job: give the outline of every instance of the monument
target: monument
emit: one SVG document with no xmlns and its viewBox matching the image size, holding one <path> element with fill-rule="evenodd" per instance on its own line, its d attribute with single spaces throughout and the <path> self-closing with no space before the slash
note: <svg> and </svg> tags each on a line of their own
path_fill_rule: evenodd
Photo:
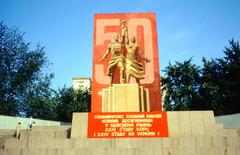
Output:
<svg viewBox="0 0 240 155">
<path fill-rule="evenodd" d="M 159 65 L 157 41 L 156 18 L 154 13 L 123 13 L 121 14 L 96 14 L 94 17 L 94 32 L 93 55 L 92 99 L 91 108 L 91 112 L 135 112 L 140 111 L 144 112 L 151 111 L 161 111 L 161 97 L 160 84 Z M 137 96 L 141 105 L 137 106 L 138 102 L 126 104 L 125 98 L 120 98 L 123 100 L 121 104 L 125 104 L 135 106 L 135 108 L 127 108 L 121 109 L 124 105 L 119 107 L 116 105 L 113 111 L 113 105 L 111 100 L 116 99 L 115 96 L 116 91 L 123 92 L 118 95 L 121 96 L 126 95 L 130 103 L 130 100 L 136 100 Z M 139 88 L 139 92 L 135 90 Z"/>
<path fill-rule="evenodd" d="M 123 13 L 119 14 L 96 14 L 94 17 L 94 32 L 93 55 L 93 66 L 92 93 L 91 112 L 87 115 L 88 124 L 87 128 L 88 132 L 86 133 L 88 138 L 99 138 L 156 137 L 168 137 L 168 129 L 166 112 L 161 112 L 161 98 L 160 85 L 159 64 L 157 42 L 156 18 L 154 13 Z M 72 129 L 72 138 L 79 132 L 74 129 Z M 73 128 L 76 120 L 78 116 L 73 116 Z M 84 120 L 79 117 L 78 119 Z"/>
<path fill-rule="evenodd" d="M 139 112 L 150 111 L 149 95 L 148 90 L 143 88 L 140 84 L 140 80 L 145 78 L 145 67 L 144 62 L 149 62 L 150 60 L 145 57 L 141 51 L 140 47 L 137 45 L 135 36 L 131 37 L 129 42 L 128 34 L 127 25 L 125 20 L 121 20 L 121 40 L 119 40 L 119 33 L 114 34 L 113 40 L 107 47 L 106 53 L 100 58 L 100 61 L 103 61 L 109 53 L 111 53 L 111 57 L 108 63 L 107 74 L 109 77 L 109 87 L 102 90 L 101 94 L 102 96 L 102 112 Z M 113 84 L 113 80 L 117 77 L 114 75 L 118 74 L 115 70 L 119 69 L 119 73 L 120 84 Z M 134 77 L 137 84 L 134 85 L 130 84 L 130 78 Z M 124 50 L 126 52 L 124 55 Z"/>
<path fill-rule="evenodd" d="M 161 98 L 160 83 L 156 22 L 156 17 L 154 13 L 120 13 L 116 14 L 95 14 L 94 19 L 93 59 L 92 76 L 92 89 L 91 112 L 84 114 L 74 113 L 73 116 L 71 138 L 85 137 L 90 138 L 127 138 L 166 137 L 179 135 L 183 136 L 190 135 L 202 135 L 215 132 L 216 128 L 211 128 L 213 121 L 213 112 L 163 112 L 161 106 Z M 210 131 L 208 133 L 204 133 L 205 127 Z"/>
</svg>

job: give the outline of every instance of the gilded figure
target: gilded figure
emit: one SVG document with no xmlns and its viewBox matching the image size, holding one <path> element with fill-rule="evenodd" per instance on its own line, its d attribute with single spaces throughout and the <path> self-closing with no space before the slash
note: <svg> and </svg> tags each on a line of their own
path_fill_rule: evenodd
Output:
<svg viewBox="0 0 240 155">
<path fill-rule="evenodd" d="M 131 36 L 130 42 L 128 38 L 126 38 L 125 45 L 127 51 L 126 58 L 126 64 L 125 62 L 126 68 L 126 82 L 129 83 L 131 77 L 135 78 L 137 83 L 140 84 L 140 80 L 145 78 L 144 62 L 149 62 L 150 60 L 144 56 L 142 51 L 141 50 L 138 46 L 136 42 L 136 38 L 133 36 L 132 38 Z"/>
<path fill-rule="evenodd" d="M 121 84 L 125 83 L 124 75 L 125 61 L 125 57 L 123 55 L 123 46 L 122 42 L 119 41 L 119 35 L 115 33 L 112 43 L 110 43 L 107 47 L 105 54 L 98 60 L 103 61 L 108 54 L 111 53 L 111 60 L 110 58 L 109 64 L 107 70 L 107 75 L 108 75 L 110 80 L 109 81 L 110 85 L 113 84 L 114 74 L 116 67 L 118 67 L 120 71 L 120 75 L 119 73 L 120 78 L 120 82 Z"/>
</svg>

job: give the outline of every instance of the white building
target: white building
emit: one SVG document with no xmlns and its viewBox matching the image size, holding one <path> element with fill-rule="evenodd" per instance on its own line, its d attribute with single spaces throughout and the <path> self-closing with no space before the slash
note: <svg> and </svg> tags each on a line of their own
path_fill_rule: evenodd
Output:
<svg viewBox="0 0 240 155">
<path fill-rule="evenodd" d="M 77 78 L 72 78 L 73 84 L 73 88 L 74 90 L 81 89 L 89 89 L 91 86 L 91 78 L 81 78 L 75 77 Z"/>
</svg>

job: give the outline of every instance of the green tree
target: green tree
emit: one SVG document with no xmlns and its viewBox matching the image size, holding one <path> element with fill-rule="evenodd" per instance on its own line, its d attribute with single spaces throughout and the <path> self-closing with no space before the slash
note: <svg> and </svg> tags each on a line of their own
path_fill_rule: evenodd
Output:
<svg viewBox="0 0 240 155">
<path fill-rule="evenodd" d="M 240 112 L 240 56 L 240 50 L 239 43 L 232 40 L 229 41 L 229 47 L 225 47 L 224 53 L 225 55 L 223 58 L 213 59 L 210 61 L 203 59 L 204 65 L 202 71 L 203 74 L 202 79 L 203 83 L 202 84 L 202 96 L 207 99 L 205 102 L 212 106 L 215 113 L 215 115 L 229 114 L 236 113 Z"/>
<path fill-rule="evenodd" d="M 91 95 L 91 91 L 87 89 L 82 89 L 74 90 L 72 87 L 68 88 L 64 87 L 58 91 L 56 98 L 57 104 L 56 111 L 58 116 L 58 120 L 69 122 L 72 120 L 72 113 L 75 112 L 88 112 L 90 111 Z"/>
<path fill-rule="evenodd" d="M 224 54 L 226 55 L 222 58 L 214 59 L 210 60 L 210 61 L 204 58 L 203 57 L 202 80 L 201 88 L 200 92 L 203 99 L 202 102 L 204 102 L 210 107 L 208 108 L 215 111 L 215 115 L 219 115 L 236 113 L 240 112 L 240 55 L 240 50 L 239 43 L 232 40 L 229 41 L 229 47 L 225 47 Z"/>
<path fill-rule="evenodd" d="M 51 80 L 51 79 L 53 75 L 51 73 L 50 75 L 46 75 L 37 81 L 31 84 L 33 85 L 27 89 L 27 93 L 25 97 L 25 107 L 23 107 L 23 111 L 27 114 L 26 115 L 30 116 L 30 115 L 35 118 L 38 118 L 50 120 L 55 120 L 57 119 L 56 106 L 56 101 L 55 99 L 56 91 L 50 88 Z"/>
<path fill-rule="evenodd" d="M 222 78 L 224 74 L 221 64 L 217 61 L 213 59 L 209 60 L 208 60 L 205 58 L 203 58 L 203 67 L 201 70 L 201 75 L 202 73 L 201 79 L 201 83 L 199 91 L 201 98 L 201 102 L 204 109 L 209 110 L 213 110 L 216 116 L 217 115 L 221 115 L 225 114 L 222 97 L 223 95 L 223 86 L 224 82 Z"/>
<path fill-rule="evenodd" d="M 199 66 L 197 66 L 191 63 L 192 59 L 191 57 L 190 59 L 183 62 L 183 63 L 179 62 L 175 62 L 177 63 L 173 65 L 171 63 L 163 70 L 165 73 L 165 78 L 162 78 L 161 83 L 162 81 L 162 91 L 166 91 L 166 93 L 164 101 L 164 108 L 167 110 L 190 110 L 195 108 L 198 101 L 199 96 L 198 92 L 199 84 L 200 77 L 199 72 L 200 71 Z"/>
<path fill-rule="evenodd" d="M 218 79 L 222 81 L 221 89 L 222 87 L 223 94 L 222 99 L 223 105 L 225 108 L 225 113 L 229 114 L 236 113 L 240 112 L 240 48 L 239 43 L 235 41 L 233 39 L 229 41 L 230 46 L 229 47 L 225 47 L 224 54 L 225 54 L 224 58 L 218 60 L 222 68 L 223 77 L 220 79 Z"/>
<path fill-rule="evenodd" d="M 233 40 L 229 40 L 229 47 L 226 47 L 224 51 L 225 56 L 223 58 L 219 58 L 208 60 L 205 58 L 202 59 L 203 67 L 199 67 L 195 65 L 191 64 L 191 59 L 183 62 L 184 63 L 177 62 L 174 65 L 170 64 L 164 69 L 165 76 L 162 80 L 163 91 L 166 91 L 165 102 L 164 106 L 166 110 L 213 110 L 216 115 L 220 115 L 236 113 L 240 113 L 240 50 L 239 43 Z"/>
<path fill-rule="evenodd" d="M 41 90 L 37 90 L 40 83 L 44 84 L 45 81 L 42 79 L 47 79 L 46 81 L 50 80 L 53 77 L 49 75 L 43 76 L 42 71 L 49 64 L 45 55 L 44 48 L 38 45 L 37 45 L 35 49 L 30 49 L 30 44 L 24 40 L 24 34 L 20 32 L 17 28 L 9 28 L 2 22 L 0 22 L 0 84 L 0 114 L 9 115 L 26 115 L 25 111 L 29 105 L 25 105 L 30 101 L 35 99 L 30 99 L 30 93 L 37 92 L 37 91 L 41 92 Z M 28 96 L 28 98 L 25 97 Z"/>
</svg>

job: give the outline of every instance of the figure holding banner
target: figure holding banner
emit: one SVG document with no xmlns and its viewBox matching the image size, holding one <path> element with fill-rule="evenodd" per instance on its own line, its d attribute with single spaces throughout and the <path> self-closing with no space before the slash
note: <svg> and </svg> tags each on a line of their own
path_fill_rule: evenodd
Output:
<svg viewBox="0 0 240 155">
<path fill-rule="evenodd" d="M 134 37 L 132 37 L 130 41 L 130 43 L 127 37 L 126 39 L 125 46 L 127 50 L 126 61 L 126 82 L 128 83 L 130 82 L 130 78 L 133 77 L 135 78 L 137 83 L 140 84 L 140 80 L 145 78 L 145 73 L 144 66 L 143 62 L 149 62 L 150 60 L 145 57 L 140 50 L 136 42 L 136 38 Z"/>
</svg>

